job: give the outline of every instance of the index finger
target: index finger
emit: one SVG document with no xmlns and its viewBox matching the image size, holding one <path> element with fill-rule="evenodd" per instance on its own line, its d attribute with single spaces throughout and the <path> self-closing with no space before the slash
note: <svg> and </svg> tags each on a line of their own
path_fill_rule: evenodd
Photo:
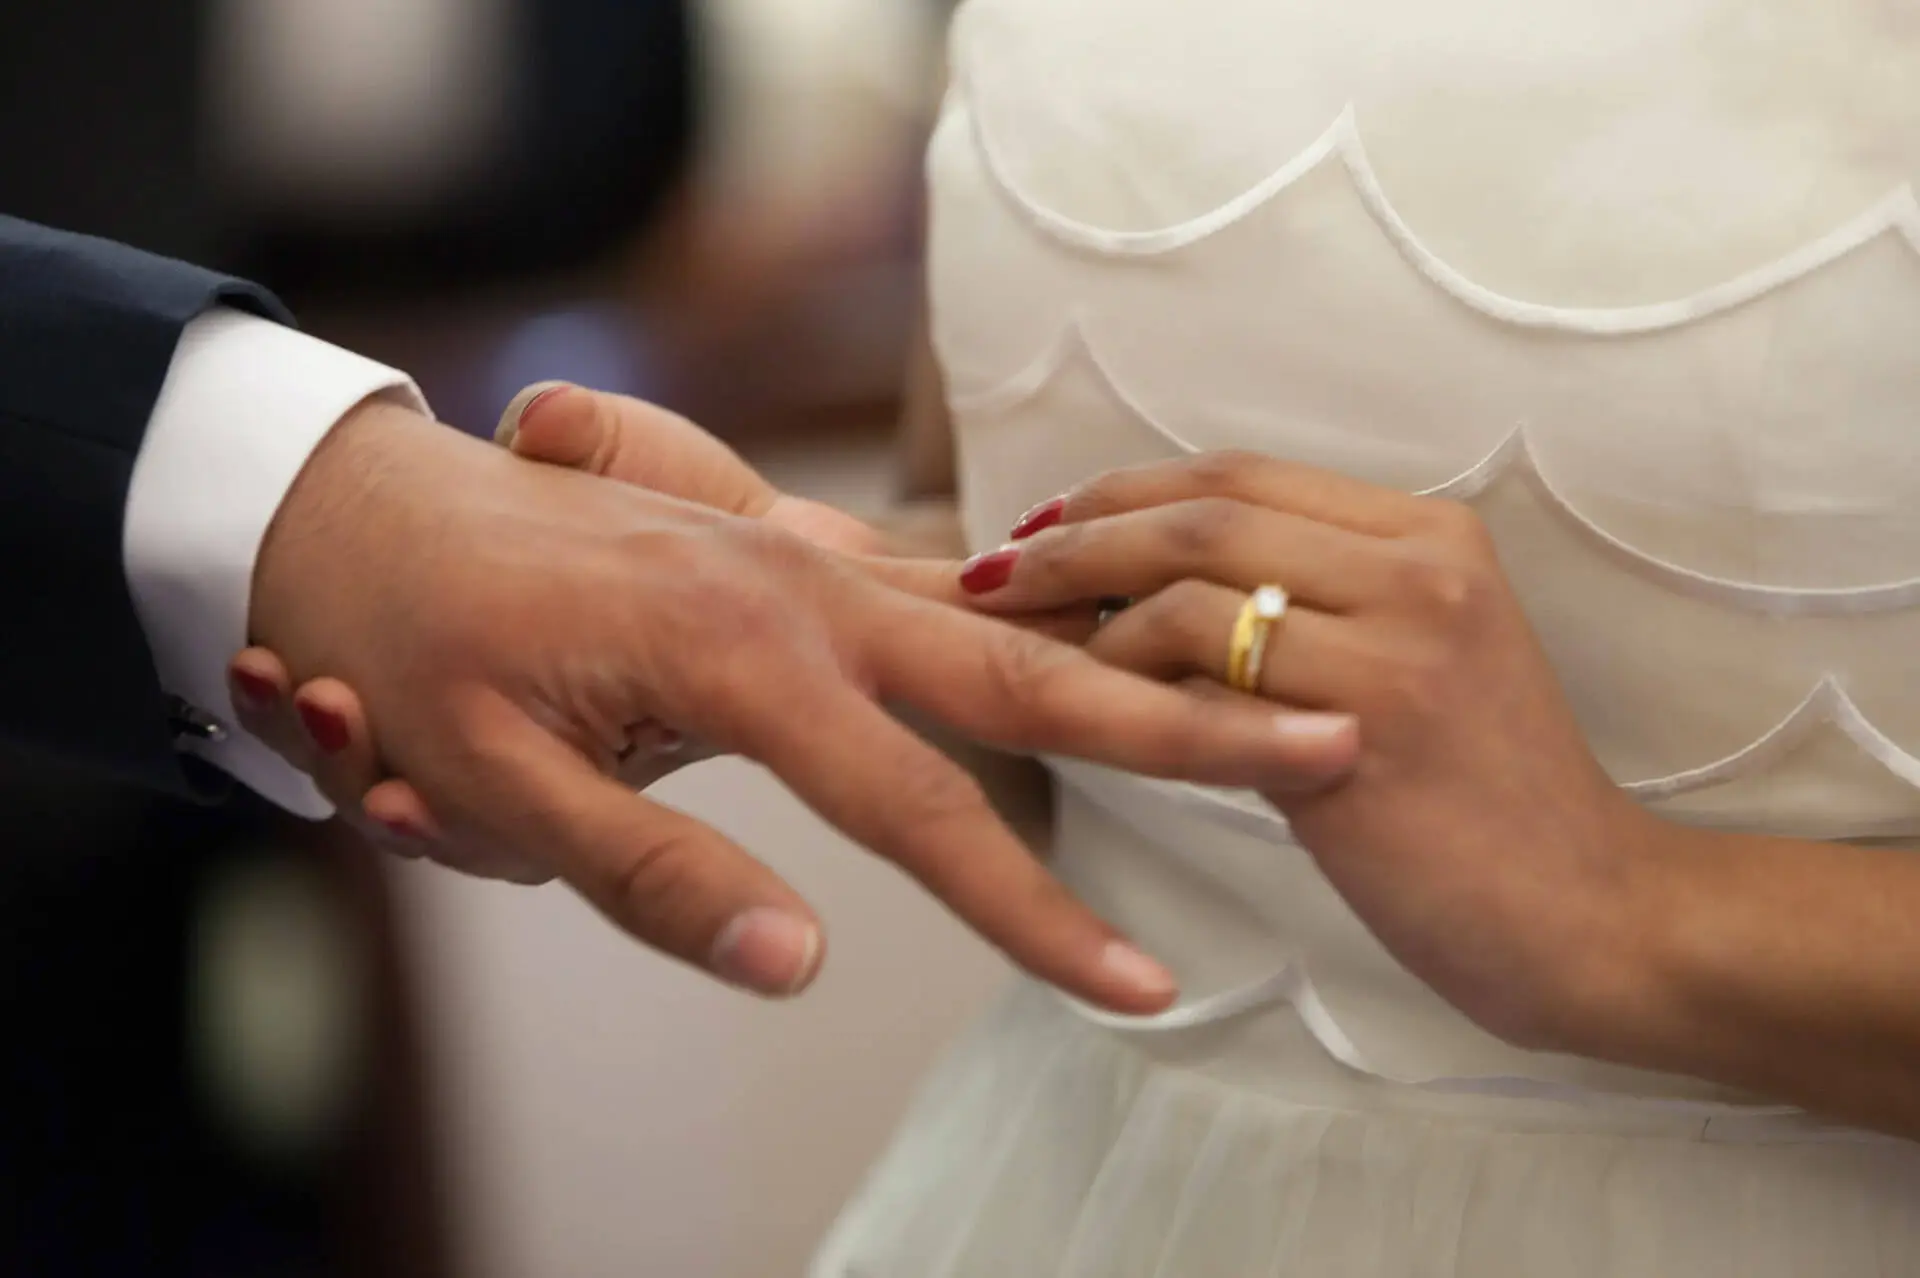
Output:
<svg viewBox="0 0 1920 1278">
<path fill-rule="evenodd" d="M 757 518 L 765 515 L 782 495 L 723 442 L 688 419 L 661 406 L 631 397 L 560 382 L 541 382 L 522 389 L 506 407 L 495 432 L 496 441 L 528 459 L 584 471 L 634 485 L 683 497 L 731 514 Z"/>
<path fill-rule="evenodd" d="M 492 707 L 463 760 L 435 759 L 423 777 L 460 827 L 480 834 L 480 847 L 551 868 L 615 923 L 656 949 L 763 994 L 783 996 L 799 992 L 814 976 L 820 959 L 820 928 L 810 908 L 790 886 L 719 832 L 680 812 L 648 800 L 594 769 L 587 759 L 514 708 Z"/>
<path fill-rule="evenodd" d="M 1320 789 L 1344 776 L 1358 759 L 1358 726 L 1350 716 L 1297 712 L 1254 701 L 1228 707 L 1105 665 L 1079 649 L 989 618 L 895 594 L 875 602 L 872 619 L 863 629 L 866 669 L 883 698 L 909 704 L 985 743 L 1021 752 L 1062 754 L 1166 779 L 1265 790 Z"/>
<path fill-rule="evenodd" d="M 930 602 L 970 611 L 976 604 L 960 583 L 964 564 L 949 560 L 870 557 L 854 561 L 869 578 L 903 593 Z M 1078 645 L 1090 638 L 1097 624 L 1098 605 L 1037 609 L 1009 619 L 1020 628 Z"/>
<path fill-rule="evenodd" d="M 1213 452 L 1111 471 L 1074 488 L 1060 499 L 1060 508 L 1042 523 L 1031 515 L 1022 523 L 1035 531 L 1049 523 L 1073 523 L 1205 497 L 1219 497 L 1265 507 L 1357 533 L 1383 537 L 1401 537 L 1418 523 L 1422 498 L 1346 476 L 1253 452 Z"/>
<path fill-rule="evenodd" d="M 1162 1010 L 1177 993 L 1173 976 L 1122 939 L 1042 867 L 997 816 L 982 791 L 960 767 L 897 722 L 845 681 L 816 677 L 781 681 L 792 692 L 741 726 L 744 751 L 772 770 L 813 810 L 862 845 L 904 869 L 969 925 L 1032 975 L 1106 1008 L 1136 1014 Z"/>
</svg>

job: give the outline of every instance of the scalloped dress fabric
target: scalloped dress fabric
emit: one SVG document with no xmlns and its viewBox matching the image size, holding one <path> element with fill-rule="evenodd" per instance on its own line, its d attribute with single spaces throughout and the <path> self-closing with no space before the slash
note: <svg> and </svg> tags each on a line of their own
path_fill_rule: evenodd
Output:
<svg viewBox="0 0 1920 1278">
<path fill-rule="evenodd" d="M 951 89 L 930 149 L 934 331 L 960 445 L 963 513 L 977 548 L 996 546 L 1023 509 L 1101 471 L 1209 449 L 1248 449 L 1474 505 L 1484 518 L 1599 759 L 1618 783 L 1669 818 L 1716 827 L 1920 847 L 1920 251 L 1920 7 L 1891 0 L 1191 0 L 970 0 L 953 27 Z M 1129 1022 L 1021 987 L 950 1053 L 815 1261 L 819 1278 L 1595 1277 L 1920 1275 L 1920 1149 L 1697 1082 L 1512 1049 L 1462 1019 L 1386 954 L 1259 800 L 1055 761 L 1062 788 L 1056 868 L 1085 898 L 1177 969 L 1185 992 L 1171 1013 Z"/>
</svg>

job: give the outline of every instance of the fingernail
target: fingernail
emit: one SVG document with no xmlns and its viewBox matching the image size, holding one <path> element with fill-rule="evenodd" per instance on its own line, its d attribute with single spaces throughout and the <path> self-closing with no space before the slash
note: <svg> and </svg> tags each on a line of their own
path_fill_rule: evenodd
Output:
<svg viewBox="0 0 1920 1278">
<path fill-rule="evenodd" d="M 746 911 L 729 922 L 713 943 L 711 969 L 724 979 L 764 995 L 779 997 L 796 993 L 812 978 L 820 956 L 820 933 L 816 923 L 774 908 L 757 908 Z"/>
<path fill-rule="evenodd" d="M 349 732 L 344 719 L 337 714 L 306 703 L 298 703 L 296 708 L 305 730 L 319 749 L 328 754 L 335 754 L 345 749 L 349 743 Z"/>
<path fill-rule="evenodd" d="M 1337 738 L 1351 729 L 1357 723 L 1353 716 L 1343 714 L 1289 713 L 1276 716 L 1275 723 L 1279 735 L 1300 741 L 1323 742 Z"/>
<path fill-rule="evenodd" d="M 974 557 L 964 565 L 960 579 L 963 589 L 971 594 L 983 594 L 1003 587 L 1009 581 L 1020 554 L 1019 548 L 1007 547 Z"/>
<path fill-rule="evenodd" d="M 426 832 L 409 821 L 389 818 L 373 818 L 383 833 L 404 844 L 415 844 L 427 842 Z"/>
<path fill-rule="evenodd" d="M 387 852 L 405 859 L 416 860 L 424 858 L 427 851 L 425 838 L 420 832 L 405 824 L 373 818 L 373 842 Z"/>
<path fill-rule="evenodd" d="M 1177 980 L 1167 968 L 1129 943 L 1115 940 L 1108 943 L 1103 953 L 1102 964 L 1107 971 L 1145 997 L 1164 1000 L 1177 992 Z"/>
<path fill-rule="evenodd" d="M 568 388 L 564 385 L 554 385 L 540 391 L 531 398 L 517 416 L 516 420 L 521 422 L 540 405 L 548 402 L 560 395 Z"/>
<path fill-rule="evenodd" d="M 1060 522 L 1067 500 L 1065 496 L 1057 496 L 1032 508 L 1021 517 L 1010 533 L 1010 538 L 1017 541 L 1031 536 Z"/>
<path fill-rule="evenodd" d="M 252 710 L 263 710 L 269 708 L 278 698 L 279 690 L 273 681 L 257 673 L 242 669 L 230 671 L 230 679 L 236 700 Z"/>
<path fill-rule="evenodd" d="M 495 434 L 496 442 L 504 446 L 511 447 L 521 424 L 537 405 L 550 400 L 571 387 L 569 383 L 555 382 L 534 385 L 524 389 L 507 405 Z"/>
</svg>

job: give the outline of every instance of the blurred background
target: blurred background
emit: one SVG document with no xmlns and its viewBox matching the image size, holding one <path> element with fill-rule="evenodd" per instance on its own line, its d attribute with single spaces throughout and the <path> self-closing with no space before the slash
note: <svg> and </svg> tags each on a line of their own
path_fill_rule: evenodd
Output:
<svg viewBox="0 0 1920 1278">
<path fill-rule="evenodd" d="M 845 844 L 751 767 L 718 761 L 672 779 L 663 797 L 717 823 L 809 893 L 828 919 L 834 953 L 818 990 L 796 1007 L 762 1006 L 628 945 L 564 890 L 499 887 L 377 858 L 326 827 L 301 826 L 245 800 L 216 811 L 177 806 L 0 758 L 0 1275 L 761 1278 L 796 1273 L 907 1099 L 915 1077 L 999 979 L 998 963 L 894 874 Z M 886 506 L 902 485 L 894 434 L 904 364 L 918 321 L 918 155 L 940 90 L 945 0 L 0 0 L 0 210 L 235 269 L 277 288 L 313 331 L 413 371 L 443 419 L 483 434 L 522 382 L 560 377 L 667 401 L 727 436 L 784 484 L 865 511 Z"/>
</svg>

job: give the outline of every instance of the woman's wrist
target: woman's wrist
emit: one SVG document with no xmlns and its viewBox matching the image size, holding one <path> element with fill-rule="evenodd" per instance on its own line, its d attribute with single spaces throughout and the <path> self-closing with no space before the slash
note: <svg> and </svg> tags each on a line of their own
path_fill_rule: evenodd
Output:
<svg viewBox="0 0 1920 1278">
<path fill-rule="evenodd" d="M 1609 914 L 1608 937 L 1585 959 L 1561 968 L 1558 1011 L 1538 1046 L 1651 1071 L 1706 1079 L 1754 1097 L 1767 1097 L 1903 1134 L 1920 1135 L 1920 1033 L 1910 1012 L 1912 973 L 1920 968 L 1920 944 L 1909 922 L 1920 910 L 1920 859 L 1909 849 L 1782 839 L 1687 827 L 1648 816 L 1628 826 L 1620 847 L 1629 885 Z"/>
<path fill-rule="evenodd" d="M 1544 1004 L 1530 1018 L 1534 1040 L 1526 1046 L 1648 1068 L 1667 1068 L 1684 1053 L 1678 1039 L 1687 1024 L 1688 990 L 1710 983 L 1700 968 L 1711 961 L 1701 944 L 1703 884 L 1720 852 L 1711 845 L 1720 835 L 1664 820 L 1622 797 L 1623 808 L 1611 822 L 1607 876 L 1593 894 L 1592 907 L 1567 928 L 1555 927 L 1543 957 L 1553 975 L 1544 985 Z"/>
<path fill-rule="evenodd" d="M 1765 838 L 1689 826 L 1660 818 L 1635 806 L 1639 818 L 1622 823 L 1616 845 L 1622 872 L 1600 944 L 1574 966 L 1554 1049 L 1641 1069 L 1706 1078 L 1744 1089 L 1777 1093 L 1792 1072 L 1775 1069 L 1802 1047 L 1792 1042 L 1796 1027 L 1818 1038 L 1824 1005 L 1847 997 L 1837 978 L 1847 967 L 1844 939 L 1831 934 L 1816 893 L 1795 889 L 1800 876 L 1831 868 L 1843 877 L 1859 850 Z"/>
</svg>

